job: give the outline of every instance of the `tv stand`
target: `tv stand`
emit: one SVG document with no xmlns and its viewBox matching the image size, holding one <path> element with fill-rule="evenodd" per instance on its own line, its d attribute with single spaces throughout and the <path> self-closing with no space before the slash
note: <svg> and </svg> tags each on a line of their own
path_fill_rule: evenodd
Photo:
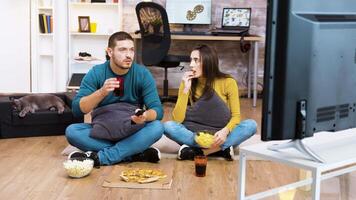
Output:
<svg viewBox="0 0 356 200">
<path fill-rule="evenodd" d="M 314 161 L 316 161 L 321 163 L 325 163 L 325 161 L 319 156 L 314 152 L 307 146 L 303 143 L 302 139 L 296 139 L 286 143 L 278 144 L 274 144 L 268 147 L 269 150 L 275 151 L 279 151 L 284 149 L 293 148 L 300 152 L 304 155 L 309 157 Z"/>
<path fill-rule="evenodd" d="M 347 181 L 347 174 L 356 170 L 356 128 L 341 131 L 335 132 L 321 132 L 317 133 L 312 137 L 303 139 L 305 144 L 306 144 L 316 152 L 327 162 L 323 163 L 317 162 L 307 159 L 298 152 L 294 151 L 278 152 L 269 150 L 270 144 L 283 144 L 283 142 L 276 141 L 264 142 L 252 145 L 241 147 L 239 150 L 239 172 L 238 176 L 239 184 L 239 200 L 261 199 L 292 189 L 311 184 L 311 198 L 314 200 L 320 200 L 320 191 L 321 181 L 335 177 L 340 177 L 340 196 L 346 200 L 351 188 Z M 304 170 L 311 171 L 312 177 L 300 180 L 299 181 L 253 194 L 246 196 L 245 192 L 247 161 L 247 156 L 251 156 L 287 165 L 291 167 L 299 168 Z M 293 146 L 289 144 L 288 146 Z"/>
</svg>

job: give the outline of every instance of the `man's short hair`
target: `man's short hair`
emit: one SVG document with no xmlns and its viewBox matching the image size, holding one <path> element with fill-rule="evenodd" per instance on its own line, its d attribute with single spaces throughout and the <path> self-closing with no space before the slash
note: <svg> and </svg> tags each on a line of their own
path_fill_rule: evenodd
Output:
<svg viewBox="0 0 356 200">
<path fill-rule="evenodd" d="M 129 40 L 134 41 L 131 35 L 126 32 L 122 31 L 118 32 L 117 32 L 111 35 L 108 42 L 108 47 L 110 48 L 114 48 L 116 45 L 116 41 Z"/>
</svg>

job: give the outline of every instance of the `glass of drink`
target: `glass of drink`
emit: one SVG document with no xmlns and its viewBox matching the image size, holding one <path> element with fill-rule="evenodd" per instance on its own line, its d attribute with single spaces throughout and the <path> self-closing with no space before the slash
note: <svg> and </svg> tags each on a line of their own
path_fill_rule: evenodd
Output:
<svg viewBox="0 0 356 200">
<path fill-rule="evenodd" d="M 207 161 L 207 156 L 203 155 L 199 155 L 194 157 L 195 167 L 195 173 L 197 177 L 205 177 L 206 173 Z"/>
<path fill-rule="evenodd" d="M 116 78 L 120 85 L 120 87 L 116 88 L 115 87 L 114 94 L 116 96 L 123 96 L 124 94 L 124 78 L 122 77 L 118 77 Z"/>
</svg>

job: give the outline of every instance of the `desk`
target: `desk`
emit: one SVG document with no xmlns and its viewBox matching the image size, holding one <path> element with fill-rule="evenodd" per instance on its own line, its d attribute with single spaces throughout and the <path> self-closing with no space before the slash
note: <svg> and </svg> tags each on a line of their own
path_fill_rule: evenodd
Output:
<svg viewBox="0 0 356 200">
<path fill-rule="evenodd" d="M 305 144 L 315 152 L 327 162 L 325 163 L 320 163 L 308 160 L 300 154 L 294 150 L 279 152 L 269 150 L 268 147 L 273 144 L 280 143 L 280 141 L 264 142 L 259 144 L 242 147 L 240 148 L 239 173 L 239 194 L 240 200 L 255 199 L 260 199 L 291 189 L 307 185 L 312 183 L 312 200 L 320 200 L 320 187 L 321 181 L 327 179 L 345 174 L 356 170 L 356 128 L 332 133 L 321 132 L 313 137 L 305 139 Z M 245 197 L 245 190 L 246 166 L 246 156 L 254 156 L 294 167 L 312 171 L 312 178 L 310 178 L 293 183 L 263 192 L 262 192 Z M 348 190 L 342 187 L 341 193 Z"/>
<path fill-rule="evenodd" d="M 262 37 L 258 36 L 248 36 L 243 39 L 247 42 L 251 42 L 252 44 L 252 48 L 249 53 L 248 72 L 248 98 L 251 98 L 251 77 L 253 74 L 253 104 L 254 108 L 256 106 L 257 94 L 257 86 L 258 64 L 258 42 L 262 41 Z M 183 40 L 204 41 L 232 41 L 239 42 L 241 38 L 242 37 L 236 36 L 223 36 L 203 35 L 171 35 L 171 40 Z M 137 48 L 137 41 L 142 37 L 138 34 L 131 34 L 135 41 L 135 45 Z M 252 65 L 253 67 L 253 72 L 252 69 Z M 252 64 L 253 61 L 253 66 Z"/>
</svg>

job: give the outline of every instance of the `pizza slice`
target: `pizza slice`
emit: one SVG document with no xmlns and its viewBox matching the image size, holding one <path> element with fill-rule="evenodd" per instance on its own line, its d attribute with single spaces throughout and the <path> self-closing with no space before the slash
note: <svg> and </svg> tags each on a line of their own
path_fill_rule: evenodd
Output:
<svg viewBox="0 0 356 200">
<path fill-rule="evenodd" d="M 120 177 L 123 181 L 130 182 L 145 183 L 149 183 L 154 182 L 167 177 L 167 176 L 162 170 L 156 169 L 126 169 L 128 170 L 123 170 L 120 175 Z"/>
</svg>

